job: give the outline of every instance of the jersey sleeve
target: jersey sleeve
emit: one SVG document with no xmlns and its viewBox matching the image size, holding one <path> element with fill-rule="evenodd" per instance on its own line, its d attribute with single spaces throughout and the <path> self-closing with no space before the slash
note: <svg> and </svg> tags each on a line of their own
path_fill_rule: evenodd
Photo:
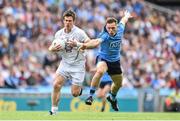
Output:
<svg viewBox="0 0 180 121">
<path fill-rule="evenodd" d="M 118 31 L 122 32 L 123 33 L 124 33 L 125 27 L 120 21 L 118 24 Z"/>
<path fill-rule="evenodd" d="M 56 32 L 54 36 L 54 39 L 60 37 L 60 30 Z"/>
<path fill-rule="evenodd" d="M 102 42 L 106 40 L 107 39 L 107 35 L 103 30 L 99 35 L 98 37 Z"/>
<path fill-rule="evenodd" d="M 57 31 L 54 36 L 54 38 L 57 38 L 58 35 Z"/>
</svg>

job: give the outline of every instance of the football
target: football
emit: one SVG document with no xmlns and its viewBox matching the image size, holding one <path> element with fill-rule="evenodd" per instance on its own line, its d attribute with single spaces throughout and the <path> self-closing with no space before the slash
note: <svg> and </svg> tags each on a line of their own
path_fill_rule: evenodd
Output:
<svg viewBox="0 0 180 121">
<path fill-rule="evenodd" d="M 61 50 L 64 50 L 65 48 L 65 46 L 66 40 L 62 38 L 55 38 L 52 43 L 52 46 L 55 47 L 55 46 L 60 45 L 61 46 Z"/>
</svg>

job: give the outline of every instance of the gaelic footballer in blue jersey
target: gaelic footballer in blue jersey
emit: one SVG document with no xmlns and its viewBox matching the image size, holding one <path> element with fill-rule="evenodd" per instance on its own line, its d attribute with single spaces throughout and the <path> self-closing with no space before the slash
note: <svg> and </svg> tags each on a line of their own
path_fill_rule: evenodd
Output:
<svg viewBox="0 0 180 121">
<path fill-rule="evenodd" d="M 113 81 L 113 82 L 111 86 L 111 90 L 108 96 L 107 95 L 107 99 L 111 104 L 112 108 L 116 111 L 119 111 L 118 103 L 117 102 L 116 95 L 118 91 L 122 85 L 122 72 L 120 66 L 120 52 L 122 39 L 124 31 L 125 25 L 127 23 L 128 19 L 132 17 L 130 13 L 131 12 L 126 11 L 125 10 L 124 15 L 119 23 L 118 23 L 116 19 L 112 17 L 107 18 L 105 28 L 104 26 L 103 30 L 98 39 L 95 39 L 83 44 L 80 48 L 81 50 L 94 48 L 98 46 L 100 46 L 100 49 L 98 53 L 97 60 L 98 60 L 96 68 L 96 72 L 93 78 L 92 79 L 90 91 L 90 95 L 89 96 L 85 101 L 86 104 L 91 105 L 93 101 L 93 96 L 101 78 L 105 72 L 109 72 L 108 73 L 111 77 Z"/>
</svg>

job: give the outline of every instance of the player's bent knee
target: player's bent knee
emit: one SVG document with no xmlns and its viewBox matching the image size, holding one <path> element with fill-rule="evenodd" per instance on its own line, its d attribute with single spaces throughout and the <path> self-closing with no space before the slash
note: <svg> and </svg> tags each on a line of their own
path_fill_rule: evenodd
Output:
<svg viewBox="0 0 180 121">
<path fill-rule="evenodd" d="M 71 91 L 72 96 L 76 97 L 79 96 L 82 88 L 81 86 L 73 85 L 72 84 Z"/>
<path fill-rule="evenodd" d="M 96 97 L 101 98 L 105 97 L 105 95 L 101 93 L 96 95 L 98 96 Z"/>
<path fill-rule="evenodd" d="M 79 92 L 72 92 L 72 95 L 75 97 L 79 96 Z"/>
<path fill-rule="evenodd" d="M 60 89 L 60 85 L 59 85 L 56 83 L 55 82 L 53 86 L 54 90 L 59 90 Z"/>
<path fill-rule="evenodd" d="M 54 81 L 53 86 L 54 90 L 59 90 L 61 86 L 61 84 L 60 84 L 56 81 Z"/>
<path fill-rule="evenodd" d="M 103 75 L 104 73 L 104 71 L 99 69 L 95 72 L 99 74 L 99 75 Z"/>
</svg>

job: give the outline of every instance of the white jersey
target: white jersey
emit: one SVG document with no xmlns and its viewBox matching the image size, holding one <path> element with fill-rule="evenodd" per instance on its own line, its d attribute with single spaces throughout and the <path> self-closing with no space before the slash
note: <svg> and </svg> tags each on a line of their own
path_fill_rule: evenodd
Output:
<svg viewBox="0 0 180 121">
<path fill-rule="evenodd" d="M 60 52 L 60 53 L 62 57 L 62 63 L 65 63 L 71 65 L 84 65 L 85 63 L 85 57 L 84 52 L 79 52 L 78 58 L 76 59 L 75 59 L 78 52 L 77 49 L 78 51 L 77 47 L 73 47 L 73 48 L 66 45 L 65 48 L 65 50 Z M 65 33 L 64 28 L 61 29 L 55 33 L 55 38 L 59 38 L 61 37 L 65 38 L 66 41 L 73 40 L 77 40 L 77 41 L 82 43 L 89 39 L 86 33 L 81 29 L 74 25 L 70 33 Z"/>
</svg>

